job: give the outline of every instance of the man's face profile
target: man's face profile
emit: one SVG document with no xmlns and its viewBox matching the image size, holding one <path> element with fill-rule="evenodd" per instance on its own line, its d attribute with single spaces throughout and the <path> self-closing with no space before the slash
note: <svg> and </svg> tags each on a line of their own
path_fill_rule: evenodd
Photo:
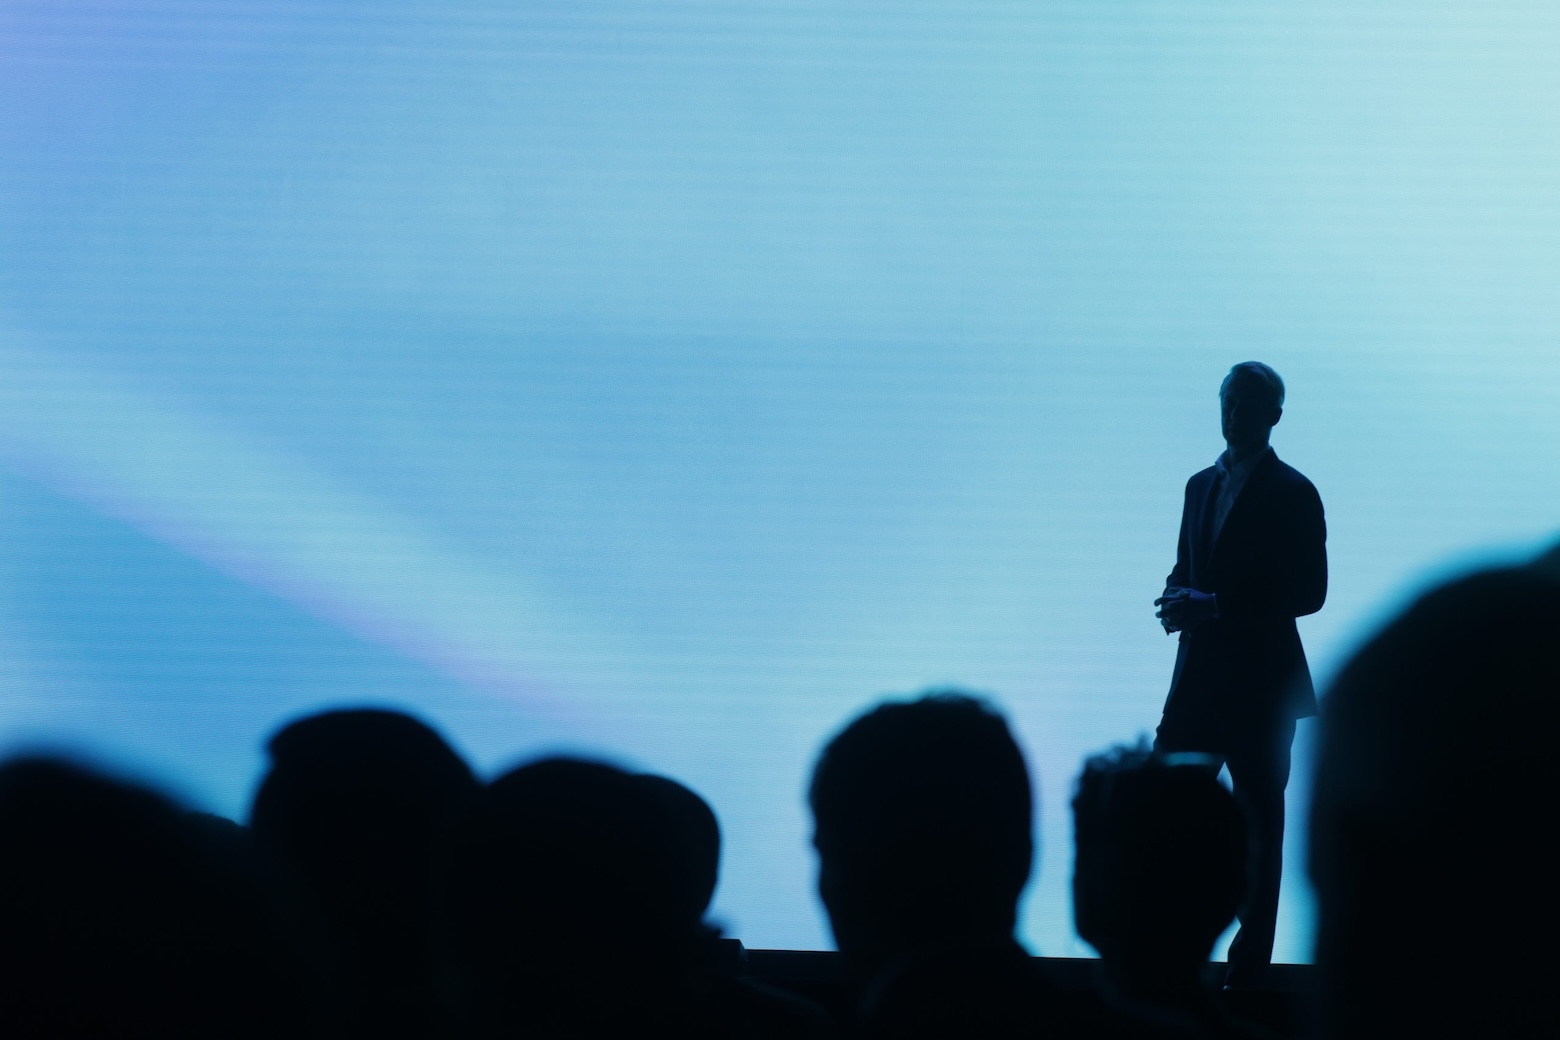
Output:
<svg viewBox="0 0 1560 1040">
<path fill-rule="evenodd" d="M 1260 388 L 1253 387 L 1250 379 L 1240 379 L 1233 375 L 1225 377 L 1220 390 L 1221 420 L 1221 432 L 1226 441 L 1232 444 L 1248 444 L 1261 439 L 1276 420 Z"/>
</svg>

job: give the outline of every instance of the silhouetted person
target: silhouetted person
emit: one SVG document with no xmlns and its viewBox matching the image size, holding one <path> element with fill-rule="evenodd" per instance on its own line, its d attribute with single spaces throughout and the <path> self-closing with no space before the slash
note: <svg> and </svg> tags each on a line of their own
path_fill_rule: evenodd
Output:
<svg viewBox="0 0 1560 1040">
<path fill-rule="evenodd" d="M 860 997 L 863 1033 L 875 1037 L 1134 1036 L 1131 1024 L 1108 1014 L 1102 1003 L 1052 984 L 1014 938 L 1018 899 L 1028 880 L 1033 855 L 1031 795 L 1027 768 L 1003 718 L 984 702 L 958 693 L 938 692 L 911 701 L 883 703 L 851 723 L 826 746 L 815 768 L 810 793 L 820 865 L 819 888 L 850 983 Z"/>
<path fill-rule="evenodd" d="M 1156 604 L 1166 633 L 1181 633 L 1176 663 L 1155 746 L 1160 750 L 1198 752 L 1222 759 L 1250 815 L 1256 859 L 1249 896 L 1229 956 L 1228 984 L 1239 986 L 1259 985 L 1271 958 L 1282 871 L 1284 800 L 1296 719 L 1316 714 L 1315 694 L 1295 619 L 1321 609 L 1327 590 L 1326 530 L 1322 503 L 1311 482 L 1277 458 L 1269 445 L 1270 430 L 1281 419 L 1285 387 L 1275 371 L 1255 361 L 1234 365 L 1220 387 L 1221 425 L 1227 448 L 1214 465 L 1192 476 L 1186 487 L 1176 563 Z"/>
<path fill-rule="evenodd" d="M 452 886 L 460 960 L 465 973 L 471 1033 L 478 1038 L 518 1036 L 597 1037 L 660 1035 L 697 1038 L 754 1035 L 749 1023 L 733 1018 L 712 994 L 708 969 L 708 933 L 691 901 L 683 836 L 667 824 L 664 801 L 644 779 L 603 764 L 553 758 L 521 767 L 498 779 L 485 790 L 457 845 L 457 871 Z"/>
<path fill-rule="evenodd" d="M 1555 999 L 1553 947 L 1557 930 L 1556 844 L 1560 778 L 1555 766 L 1556 733 L 1560 731 L 1560 575 L 1552 556 L 1546 566 L 1491 570 L 1444 585 L 1421 598 L 1369 642 L 1342 671 L 1323 703 L 1320 751 L 1311 819 L 1310 868 L 1318 896 L 1317 964 L 1322 976 L 1327 1035 L 1334 1038 L 1401 1036 L 1560 1037 L 1560 1004 Z"/>
<path fill-rule="evenodd" d="M 1237 802 L 1217 780 L 1218 762 L 1196 754 L 1159 755 L 1142 748 L 1119 748 L 1086 761 L 1073 802 L 1075 843 L 1074 910 L 1077 932 L 1099 952 L 1109 988 L 1128 1002 L 1181 1014 L 1211 1036 L 1234 1038 L 1257 1036 L 1261 1033 L 1231 1018 L 1202 978 L 1215 941 L 1234 920 L 1247 885 L 1250 861 L 1246 820 Z"/>
<path fill-rule="evenodd" d="M 0 766 L 0 1036 L 22 1040 L 93 1037 L 199 1040 L 214 1038 L 292 1038 L 319 1035 L 312 1002 L 317 993 L 250 858 L 243 831 L 226 822 L 186 812 L 149 790 L 49 759 L 21 759 Z"/>
<path fill-rule="evenodd" d="M 361 709 L 325 712 L 288 724 L 269 741 L 271 765 L 252 806 L 252 824 L 258 843 L 272 857 L 305 916 L 317 925 L 333 990 L 338 1000 L 341 1032 L 377 1038 L 424 1037 L 445 1031 L 449 998 L 447 931 L 441 902 L 449 843 L 456 818 L 474 801 L 479 786 L 467 765 L 436 732 L 412 717 L 393 711 Z"/>
</svg>

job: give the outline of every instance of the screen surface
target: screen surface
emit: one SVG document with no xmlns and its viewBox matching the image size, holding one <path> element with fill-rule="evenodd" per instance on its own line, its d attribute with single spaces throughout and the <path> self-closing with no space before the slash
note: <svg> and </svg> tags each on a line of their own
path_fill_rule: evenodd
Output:
<svg viewBox="0 0 1560 1040">
<path fill-rule="evenodd" d="M 386 703 L 424 714 L 488 774 L 543 751 L 586 753 L 680 777 L 714 803 L 727 843 L 714 916 L 751 947 L 826 948 L 803 797 L 811 761 L 827 736 L 878 697 L 948 683 L 987 693 L 1009 712 L 1039 786 L 1039 855 L 1023 918 L 1025 941 L 1045 955 L 1086 955 L 1071 929 L 1069 788 L 1084 755 L 1153 730 L 1175 655 L 1150 606 L 1173 562 L 1183 483 L 1219 453 L 1217 388 L 1232 362 L 1266 360 L 1289 384 L 1274 448 L 1318 485 L 1329 517 L 1332 593 L 1300 631 L 1322 681 L 1402 597 L 1449 570 L 1538 546 L 1559 517 L 1560 227 L 1559 17 L 1549 4 L 927 3 L 597 3 L 10 0 L 0 11 L 0 733 L 7 747 L 64 745 L 152 775 L 201 805 L 241 818 L 276 726 L 323 705 Z M 1302 872 L 1310 724 L 1300 726 L 1276 959 L 1309 959 L 1310 898 Z"/>
</svg>

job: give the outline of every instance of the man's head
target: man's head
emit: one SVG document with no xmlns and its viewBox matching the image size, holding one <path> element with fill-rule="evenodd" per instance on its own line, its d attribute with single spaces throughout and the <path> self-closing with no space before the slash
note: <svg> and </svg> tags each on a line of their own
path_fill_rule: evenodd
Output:
<svg viewBox="0 0 1560 1040">
<path fill-rule="evenodd" d="M 386 897 L 431 899 L 431 859 L 441 853 L 451 822 L 477 794 L 478 782 L 460 756 L 431 727 L 404 713 L 373 708 L 320 712 L 285 725 L 268 743 L 271 765 L 251 808 L 251 823 L 258 839 L 314 898 L 329 904 L 328 911 L 362 912 L 376 920 L 390 913 Z"/>
<path fill-rule="evenodd" d="M 1340 1037 L 1427 1032 L 1514 1035 L 1560 1035 L 1560 1017 L 1548 997 L 1550 948 L 1557 924 L 1554 872 L 1555 806 L 1560 797 L 1553 749 L 1560 718 L 1560 574 L 1539 566 L 1485 571 L 1429 592 L 1370 641 L 1343 670 L 1323 706 L 1320 753 L 1311 819 L 1310 870 L 1319 894 L 1317 960 L 1325 981 L 1331 1035 Z"/>
<path fill-rule="evenodd" d="M 1267 443 L 1270 430 L 1281 418 L 1285 395 L 1284 382 L 1271 367 L 1260 362 L 1248 361 L 1233 366 L 1221 385 L 1220 394 L 1221 412 L 1221 432 L 1228 443 L 1235 448 L 1259 447 Z"/>
<path fill-rule="evenodd" d="M 644 779 L 607 764 L 556 757 L 520 766 L 490 783 L 462 825 L 455 844 L 450 895 L 457 962 L 465 983 L 475 1035 L 625 1035 L 625 1018 L 649 1001 L 675 995 L 701 938 L 698 915 L 690 912 L 681 838 L 667 826 L 664 808 Z"/>
<path fill-rule="evenodd" d="M 1217 761 L 1194 755 L 1158 755 L 1145 748 L 1122 748 L 1087 759 L 1073 802 L 1076 856 L 1073 885 L 1077 932 L 1100 952 L 1108 965 L 1172 972 L 1205 962 L 1216 939 L 1234 918 L 1247 885 L 1249 854 L 1245 819 L 1232 794 L 1217 781 Z"/>
<path fill-rule="evenodd" d="M 270 768 L 251 807 L 251 827 L 259 844 L 282 870 L 297 898 L 326 929 L 338 964 L 371 989 L 407 991 L 405 973 L 422 971 L 434 930 L 447 845 L 454 822 L 476 796 L 479 784 L 462 758 L 429 726 L 401 712 L 371 709 L 325 711 L 289 723 L 269 740 Z"/>
<path fill-rule="evenodd" d="M 860 969 L 872 970 L 888 958 L 913 946 L 945 941 L 997 941 L 1011 938 L 1018 899 L 1027 881 L 1033 856 L 1031 795 L 1026 765 L 1003 717 L 984 701 L 956 692 L 933 692 L 911 701 L 883 703 L 851 723 L 826 746 L 815 768 L 810 793 L 820 865 L 819 885 L 841 952 Z"/>
</svg>

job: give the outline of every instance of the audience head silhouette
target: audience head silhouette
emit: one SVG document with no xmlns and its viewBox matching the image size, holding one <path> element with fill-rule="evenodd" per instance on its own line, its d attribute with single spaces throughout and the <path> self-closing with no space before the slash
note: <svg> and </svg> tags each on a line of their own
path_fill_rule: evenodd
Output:
<svg viewBox="0 0 1560 1040">
<path fill-rule="evenodd" d="M 453 891 L 461 955 L 472 990 L 474 1026 L 479 1035 L 496 1035 L 522 1024 L 531 1030 L 560 1035 L 589 1035 L 618 1030 L 687 1025 L 689 1003 L 682 978 L 702 939 L 696 915 L 690 915 L 681 838 L 667 830 L 661 805 L 645 780 L 608 765 L 568 759 L 549 759 L 516 769 L 493 782 L 479 800 L 459 842 Z M 611 942 L 610 961 L 603 944 Z"/>
<path fill-rule="evenodd" d="M 269 741 L 271 765 L 252 806 L 252 826 L 259 844 L 275 861 L 306 915 L 322 929 L 329 970 L 349 1028 L 382 1035 L 419 1035 L 433 1028 L 438 1017 L 442 967 L 440 905 L 447 848 L 454 822 L 476 796 L 478 785 L 467 765 L 434 730 L 408 715 L 387 710 L 360 709 L 323 712 L 288 724 Z"/>
<path fill-rule="evenodd" d="M 872 972 L 894 956 L 929 943 L 1011 941 L 1019 897 L 1027 881 L 1033 856 L 1031 791 L 1025 761 L 1002 716 L 983 700 L 956 692 L 933 692 L 914 700 L 884 703 L 852 722 L 826 746 L 816 766 L 809 792 L 820 864 L 819 886 L 841 953 L 861 971 Z"/>
<path fill-rule="evenodd" d="M 1074 911 L 1078 933 L 1099 951 L 1113 980 L 1130 995 L 1151 1001 L 1171 997 L 1167 990 L 1196 985 L 1199 967 L 1207 960 L 1216 939 L 1234 919 L 1247 884 L 1249 855 L 1245 819 L 1233 796 L 1217 779 L 1217 762 L 1195 754 L 1155 754 L 1146 747 L 1122 747 L 1087 760 L 1073 802 L 1075 833 Z"/>
<path fill-rule="evenodd" d="M 0 1019 L 0 1036 L 39 1038 L 101 1036 L 132 1038 L 291 1037 L 312 1035 L 316 1022 L 308 1001 L 312 992 L 288 937 L 277 931 L 277 911 L 249 861 L 244 834 L 232 825 L 186 812 L 151 791 L 57 761 L 22 758 L 0 766 Z"/>
<path fill-rule="evenodd" d="M 1560 1036 L 1560 1009 L 1551 998 L 1550 949 L 1557 924 L 1553 848 L 1557 780 L 1552 747 L 1560 718 L 1560 578 L 1551 567 L 1491 569 L 1442 586 L 1422 597 L 1367 644 L 1342 671 L 1324 705 L 1320 755 L 1311 821 L 1310 865 L 1320 901 L 1317 957 L 1327 991 L 1329 1032 L 1336 1037 L 1439 1035 Z"/>
</svg>

